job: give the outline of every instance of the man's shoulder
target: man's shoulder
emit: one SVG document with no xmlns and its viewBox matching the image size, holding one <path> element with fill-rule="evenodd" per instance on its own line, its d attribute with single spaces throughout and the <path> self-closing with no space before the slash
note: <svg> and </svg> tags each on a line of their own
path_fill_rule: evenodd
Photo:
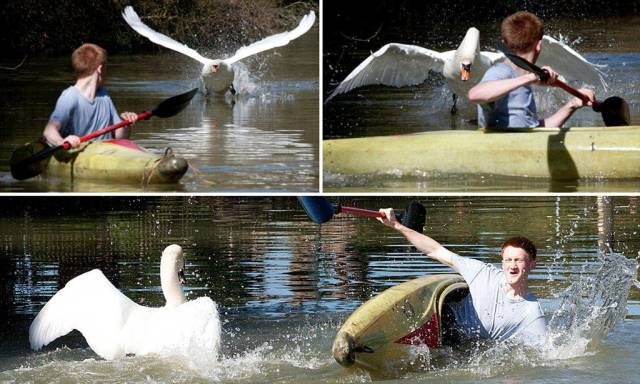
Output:
<svg viewBox="0 0 640 384">
<path fill-rule="evenodd" d="M 480 260 L 470 257 L 465 256 L 461 256 L 455 253 L 452 253 L 451 258 L 452 258 L 452 262 L 453 264 L 462 265 L 472 265 L 478 267 L 483 267 L 487 265 L 486 263 Z"/>
<path fill-rule="evenodd" d="M 530 293 L 524 297 L 526 306 L 527 313 L 531 316 L 535 316 L 536 317 L 542 314 L 543 314 L 542 308 L 538 299 L 533 293 Z"/>
<path fill-rule="evenodd" d="M 513 77 L 514 72 L 512 67 L 507 63 L 503 62 L 499 62 L 491 66 L 485 73 L 483 77 L 483 81 L 495 80 L 509 78 Z"/>
<path fill-rule="evenodd" d="M 101 86 L 100 87 L 96 89 L 96 97 L 104 97 L 108 98 L 110 97 L 106 88 L 107 87 Z"/>
<path fill-rule="evenodd" d="M 465 279 L 468 284 L 472 284 L 480 274 L 486 277 L 480 280 L 485 281 L 489 278 L 498 276 L 499 272 L 492 264 L 473 258 L 456 255 L 452 259 L 453 266 Z"/>
<path fill-rule="evenodd" d="M 60 99 L 73 100 L 77 99 L 79 94 L 79 93 L 76 88 L 73 85 L 68 87 L 62 91 L 59 97 Z"/>
</svg>

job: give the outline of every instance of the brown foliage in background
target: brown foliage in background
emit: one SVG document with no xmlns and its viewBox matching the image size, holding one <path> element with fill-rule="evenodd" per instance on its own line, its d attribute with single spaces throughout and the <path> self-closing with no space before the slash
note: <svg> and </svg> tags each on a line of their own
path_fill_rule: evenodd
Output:
<svg viewBox="0 0 640 384">
<path fill-rule="evenodd" d="M 318 2 L 314 0 L 293 1 L 277 0 L 81 0 L 50 1 L 41 0 L 9 0 L 0 10 L 0 46 L 8 56 L 20 56 L 26 53 L 69 53 L 82 43 L 93 42 L 106 48 L 110 53 L 135 50 L 155 50 L 159 48 L 132 30 L 121 17 L 121 13 L 126 5 L 132 5 L 143 21 L 153 28 L 205 53 L 228 52 L 257 39 L 294 27 L 302 16 L 312 9 L 318 10 Z"/>
</svg>

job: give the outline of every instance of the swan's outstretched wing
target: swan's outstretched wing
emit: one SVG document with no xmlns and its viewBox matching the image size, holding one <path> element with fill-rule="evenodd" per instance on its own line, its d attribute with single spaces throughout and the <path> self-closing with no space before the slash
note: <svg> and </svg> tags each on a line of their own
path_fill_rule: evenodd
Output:
<svg viewBox="0 0 640 384">
<path fill-rule="evenodd" d="M 490 65 L 492 65 L 505 59 L 505 55 L 501 52 L 482 51 L 481 50 L 480 55 L 488 60 Z"/>
<path fill-rule="evenodd" d="M 122 354 L 120 343 L 120 332 L 130 313 L 138 306 L 129 299 L 110 283 L 100 270 L 95 269 L 70 280 L 65 287 L 56 293 L 43 308 L 32 323 L 29 330 L 29 336 L 31 348 L 36 350 L 75 329 L 79 330 L 83 335 L 92 349 L 103 358 L 110 359 Z"/>
<path fill-rule="evenodd" d="M 417 46 L 393 43 L 384 46 L 366 59 L 359 65 L 342 81 L 325 101 L 325 103 L 338 94 L 345 93 L 362 86 L 378 84 L 399 87 L 420 84 L 426 80 L 430 70 L 441 71 L 444 63 L 448 56 L 452 56 L 455 51 L 442 53 Z"/>
<path fill-rule="evenodd" d="M 223 60 L 226 64 L 231 64 L 249 56 L 271 49 L 287 45 L 291 41 L 306 33 L 313 25 L 316 17 L 314 12 L 311 11 L 302 18 L 298 26 L 293 30 L 270 36 L 262 40 L 253 43 L 248 46 L 238 49 L 232 57 Z"/>
<path fill-rule="evenodd" d="M 129 26 L 141 35 L 147 38 L 151 41 L 157 44 L 176 51 L 192 58 L 206 65 L 210 64 L 213 60 L 203 57 L 196 51 L 183 44 L 178 42 L 171 38 L 165 35 L 155 31 L 142 22 L 137 14 L 131 6 L 127 6 L 122 14 L 123 17 Z"/>
<path fill-rule="evenodd" d="M 570 47 L 551 37 L 544 35 L 541 52 L 536 64 L 540 66 L 550 66 L 563 77 L 568 80 L 578 80 L 595 87 L 602 86 L 606 91 L 607 85 L 603 78 L 602 74 L 595 65 L 591 64 L 582 56 Z"/>
</svg>

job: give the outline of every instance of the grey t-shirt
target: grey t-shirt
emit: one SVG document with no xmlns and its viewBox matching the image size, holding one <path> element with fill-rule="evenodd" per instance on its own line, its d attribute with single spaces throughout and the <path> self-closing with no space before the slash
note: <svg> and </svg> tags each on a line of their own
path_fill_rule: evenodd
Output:
<svg viewBox="0 0 640 384">
<path fill-rule="evenodd" d="M 496 340 L 501 341 L 514 338 L 529 344 L 538 344 L 543 343 L 546 337 L 546 326 L 543 312 L 535 295 L 531 293 L 525 297 L 516 299 L 507 297 L 504 290 L 505 278 L 504 273 L 493 265 L 484 263 L 475 259 L 462 257 L 454 254 L 452 260 L 454 269 L 461 274 L 469 286 L 470 293 L 463 301 L 452 307 L 458 325 L 461 331 L 470 337 Z"/>
<path fill-rule="evenodd" d="M 527 85 L 513 90 L 501 98 L 493 102 L 478 105 L 478 123 L 480 128 L 530 128 L 539 126 L 540 122 L 537 117 L 537 110 L 531 86 Z M 494 65 L 486 71 L 481 81 L 482 82 L 515 78 L 519 75 L 507 62 L 502 62 Z"/>
<path fill-rule="evenodd" d="M 114 105 L 105 88 L 101 87 L 96 90 L 96 94 L 94 99 L 90 100 L 83 96 L 75 86 L 71 86 L 63 91 L 58 99 L 54 110 L 50 117 L 50 119 L 61 123 L 60 133 L 63 138 L 71 134 L 79 136 L 85 135 L 119 122 L 122 120 L 118 115 Z M 96 137 L 94 140 L 103 140 L 113 138 L 111 133 Z"/>
</svg>

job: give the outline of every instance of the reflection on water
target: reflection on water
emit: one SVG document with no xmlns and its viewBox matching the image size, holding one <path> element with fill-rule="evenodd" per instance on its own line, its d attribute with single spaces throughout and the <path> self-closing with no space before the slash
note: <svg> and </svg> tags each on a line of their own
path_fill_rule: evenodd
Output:
<svg viewBox="0 0 640 384">
<path fill-rule="evenodd" d="M 423 85 L 399 88 L 379 86 L 364 87 L 334 98 L 323 106 L 323 139 L 404 134 L 447 129 L 477 129 L 477 107 L 461 97 L 458 101 L 458 113 L 451 116 L 452 94 L 441 75 L 433 73 Z M 609 87 L 605 93 L 599 92 L 596 97 L 601 100 L 613 96 L 623 97 L 630 105 L 632 123 L 640 124 L 640 46 L 637 40 L 639 20 L 634 18 L 571 21 L 552 21 L 545 26 L 546 33 L 558 37 L 562 37 L 591 62 L 606 66 L 602 69 Z M 575 185 L 551 185 L 549 181 L 527 181 L 490 176 L 482 178 L 450 177 L 443 175 L 442 180 L 414 180 L 410 177 L 384 180 L 374 177 L 360 178 L 324 173 L 324 183 L 327 190 L 336 192 L 371 191 L 395 192 L 399 191 L 422 192 L 455 191 L 481 192 L 486 190 L 499 191 L 573 192 Z M 434 34 L 420 33 L 419 26 L 406 26 L 408 36 L 420 36 L 420 41 L 407 41 L 405 36 L 384 33 L 393 28 L 383 28 L 372 41 L 358 41 L 345 38 L 340 44 L 325 49 L 329 51 L 324 56 L 324 99 L 360 63 L 369 55 L 388 42 L 415 44 L 437 50 L 453 50 L 469 25 L 455 25 Z M 572 97 L 559 90 L 544 90 L 539 87 L 536 91 L 536 101 L 540 116 L 548 116 Z M 601 180 L 595 186 L 593 181 L 577 183 L 578 192 L 603 191 L 637 191 L 637 181 L 613 181 Z M 568 126 L 604 126 L 601 115 L 584 107 L 569 120 Z M 474 25 L 480 29 L 482 49 L 493 50 L 493 42 L 498 39 L 498 24 Z"/>
<path fill-rule="evenodd" d="M 142 381 L 149 377 L 157 381 L 216 380 L 226 382 L 327 382 L 368 380 L 367 374 L 342 370 L 331 358 L 330 349 L 336 330 L 354 308 L 383 289 L 418 276 L 449 271 L 409 247 L 406 241 L 374 220 L 338 215 L 321 227 L 311 222 L 294 198 L 206 198 L 168 197 L 148 198 L 112 197 L 90 198 L 2 198 L 5 211 L 0 226 L 0 380 L 59 381 L 55 372 L 69 371 L 69 381 L 81 381 L 89 375 L 97 380 Z M 499 245 L 508 235 L 527 234 L 539 245 L 538 267 L 531 275 L 532 286 L 549 317 L 560 304 L 560 295 L 572 283 L 595 278 L 602 260 L 599 250 L 603 246 L 634 260 L 640 249 L 639 197 L 550 197 L 441 197 L 420 197 L 427 210 L 426 232 L 459 254 L 497 263 Z M 45 302 L 70 279 L 93 268 L 101 268 L 109 279 L 132 300 L 156 307 L 164 302 L 159 286 L 159 256 L 164 246 L 176 242 L 185 249 L 188 299 L 206 295 L 218 303 L 223 326 L 221 359 L 196 370 L 181 363 L 149 357 L 133 357 L 110 362 L 97 359 L 77 332 L 62 339 L 44 352 L 32 353 L 28 350 L 28 325 Z M 566 374 L 573 380 L 587 374 L 601 379 L 614 369 L 625 382 L 635 377 L 640 329 L 640 297 L 638 289 L 630 290 L 627 321 L 617 326 L 605 342 L 560 363 L 554 359 L 535 362 L 537 369 L 525 360 L 510 361 L 485 359 L 475 367 L 448 366 L 434 373 L 442 381 L 471 381 L 479 376 L 502 383 L 506 377 L 524 381 L 534 378 L 554 379 L 560 365 L 575 368 Z M 331 198 L 342 205 L 374 208 L 391 206 L 401 209 L 407 206 L 411 198 Z M 404 381 L 424 381 L 429 374 L 409 374 Z"/>
<path fill-rule="evenodd" d="M 318 106 L 318 27 L 284 47 L 248 60 L 243 71 L 246 93 L 234 100 L 218 96 L 206 98 L 200 93 L 182 113 L 170 119 L 153 118 L 149 121 L 136 123 L 131 138 L 152 152 L 162 154 L 166 147 L 172 147 L 175 153 L 188 159 L 192 169 L 178 185 L 161 186 L 120 185 L 95 182 L 77 182 L 72 185 L 64 180 L 36 178 L 21 182 L 13 180 L 9 172 L 8 159 L 17 146 L 39 137 L 60 92 L 72 83 L 67 58 L 32 58 L 18 72 L 0 72 L 0 122 L 3 128 L 0 132 L 0 191 L 72 191 L 77 192 L 98 191 L 183 191 L 187 192 L 228 191 L 258 192 L 264 190 L 297 192 L 318 190 L 319 115 Z M 109 77 L 106 84 L 118 110 L 140 111 L 154 107 L 163 100 L 199 85 L 197 78 L 199 64 L 180 54 L 167 53 L 161 55 L 111 56 L 109 64 Z"/>
</svg>

